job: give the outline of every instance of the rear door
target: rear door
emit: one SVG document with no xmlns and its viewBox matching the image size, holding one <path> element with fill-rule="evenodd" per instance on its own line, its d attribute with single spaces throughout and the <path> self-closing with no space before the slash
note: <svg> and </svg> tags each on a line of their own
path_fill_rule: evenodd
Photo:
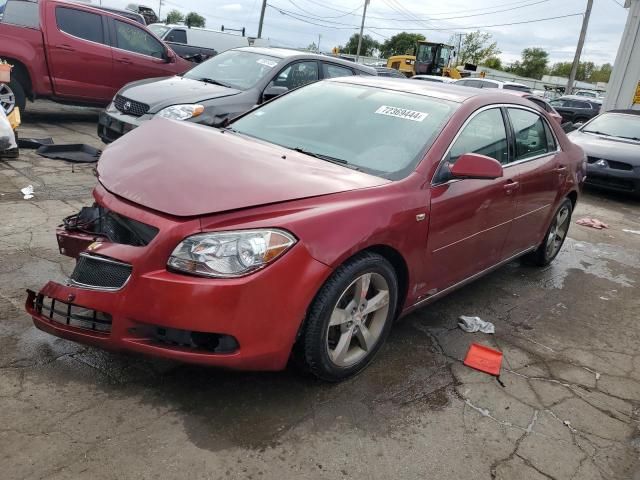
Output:
<svg viewBox="0 0 640 480">
<path fill-rule="evenodd" d="M 511 126 L 511 136 L 515 153 L 515 161 L 512 166 L 518 168 L 519 182 L 516 198 L 516 211 L 512 229 L 505 246 L 505 255 L 509 256 L 523 251 L 539 243 L 542 236 L 547 229 L 552 209 L 555 205 L 561 183 L 566 173 L 559 164 L 559 150 L 557 141 L 546 119 L 533 110 L 525 107 L 511 107 L 506 109 Z"/>
<path fill-rule="evenodd" d="M 126 84 L 133 81 L 148 78 L 169 76 L 175 74 L 177 69 L 176 64 L 167 62 L 167 50 L 164 44 L 143 28 L 131 23 L 116 19 L 110 18 L 111 31 L 114 63 L 113 84 L 115 88 L 119 89 Z"/>
<path fill-rule="evenodd" d="M 112 76 L 113 72 L 112 55 L 105 17 L 72 4 L 60 4 L 50 2 L 46 4 L 47 26 L 45 32 L 47 40 L 47 54 L 50 74 L 54 87 L 55 96 L 83 99 L 87 101 L 108 102 L 113 96 Z"/>
<path fill-rule="evenodd" d="M 466 179 L 447 179 L 448 166 L 453 164 L 464 153 L 477 153 L 494 158 L 504 165 L 509 164 L 510 156 L 507 130 L 500 107 L 493 107 L 474 114 L 467 122 L 445 156 L 437 174 L 434 178 L 431 197 L 430 224 L 428 240 L 429 272 L 425 280 L 431 293 L 435 293 L 470 277 L 500 262 L 503 257 L 503 245 L 510 232 L 512 220 L 515 214 L 515 195 L 518 179 L 518 169 L 506 169 L 503 177 L 492 180 Z"/>
</svg>

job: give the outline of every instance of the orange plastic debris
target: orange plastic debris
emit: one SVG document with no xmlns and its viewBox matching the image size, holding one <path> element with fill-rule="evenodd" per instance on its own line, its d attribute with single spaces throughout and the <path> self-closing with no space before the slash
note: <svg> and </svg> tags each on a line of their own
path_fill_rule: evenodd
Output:
<svg viewBox="0 0 640 480">
<path fill-rule="evenodd" d="M 502 352 L 490 348 L 473 342 L 470 346 L 464 361 L 464 365 L 496 376 L 500 375 L 501 364 L 503 356 Z"/>
</svg>

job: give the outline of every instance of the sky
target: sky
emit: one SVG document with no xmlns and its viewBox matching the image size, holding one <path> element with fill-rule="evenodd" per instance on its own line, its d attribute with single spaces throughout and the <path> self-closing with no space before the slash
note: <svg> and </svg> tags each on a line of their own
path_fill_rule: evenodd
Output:
<svg viewBox="0 0 640 480">
<path fill-rule="evenodd" d="M 524 48 L 541 47 L 550 53 L 550 63 L 573 60 L 583 16 L 567 16 L 584 13 L 587 0 L 454 0 L 434 2 L 426 0 L 370 0 L 364 31 L 380 42 L 403 30 L 424 34 L 428 41 L 448 42 L 455 33 L 468 33 L 478 29 L 492 34 L 500 49 L 503 62 L 510 63 L 519 59 Z M 363 0 L 268 0 L 263 29 L 263 37 L 269 38 L 274 45 L 301 48 L 320 41 L 321 50 L 328 51 L 335 46 L 343 45 L 353 33 L 357 33 L 362 19 Z M 600 64 L 614 61 L 628 12 L 622 6 L 625 0 L 595 0 L 581 60 Z M 207 28 L 237 28 L 246 27 L 247 35 L 256 36 L 262 0 L 162 0 L 162 15 L 173 8 L 184 12 L 195 11 L 207 18 Z M 103 0 L 103 4 L 123 8 L 129 0 Z M 500 24 L 531 21 L 551 17 L 564 17 L 544 21 L 507 26 L 490 26 Z M 160 0 L 140 0 L 158 12 Z"/>
</svg>

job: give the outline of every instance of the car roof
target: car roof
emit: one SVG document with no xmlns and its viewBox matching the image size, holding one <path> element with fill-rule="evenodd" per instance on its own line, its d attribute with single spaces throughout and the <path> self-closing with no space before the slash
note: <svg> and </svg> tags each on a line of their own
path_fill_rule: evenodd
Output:
<svg viewBox="0 0 640 480">
<path fill-rule="evenodd" d="M 408 81 L 399 78 L 381 77 L 357 76 L 339 77 L 326 80 L 325 81 L 340 83 L 351 84 L 382 88 L 395 91 L 409 93 L 452 101 L 458 103 L 462 103 L 471 98 L 480 96 L 484 96 L 490 93 L 494 95 L 505 95 L 505 99 L 515 96 L 510 93 L 505 93 L 501 90 L 495 89 L 490 89 L 491 91 L 470 87 L 461 86 L 451 83 Z M 512 103 L 518 103 L 517 100 Z"/>
<path fill-rule="evenodd" d="M 566 99 L 584 101 L 584 102 L 600 104 L 602 103 L 600 99 L 595 98 L 582 96 L 574 95 L 565 95 L 555 99 L 555 100 Z"/>
<path fill-rule="evenodd" d="M 291 49 L 275 47 L 240 47 L 232 50 L 238 50 L 250 52 L 263 55 L 270 56 L 282 59 L 290 59 L 296 57 L 303 59 L 313 59 L 331 62 L 360 70 L 368 73 L 371 75 L 376 75 L 376 68 L 367 66 L 355 62 L 331 56 L 324 55 L 301 51 Z"/>
<path fill-rule="evenodd" d="M 640 116 L 640 110 L 622 109 L 613 109 L 615 110 L 610 110 L 602 113 L 611 113 L 626 114 Z"/>
</svg>

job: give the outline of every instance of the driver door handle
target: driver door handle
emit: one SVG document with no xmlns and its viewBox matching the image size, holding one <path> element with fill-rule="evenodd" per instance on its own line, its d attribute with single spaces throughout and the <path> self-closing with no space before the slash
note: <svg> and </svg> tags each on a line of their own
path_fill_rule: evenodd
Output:
<svg viewBox="0 0 640 480">
<path fill-rule="evenodd" d="M 566 166 L 560 166 L 555 169 L 556 172 L 561 173 L 568 171 Z"/>
<path fill-rule="evenodd" d="M 503 187 L 507 195 L 511 194 L 519 188 L 519 182 L 511 180 L 508 180 L 506 184 Z"/>
<path fill-rule="evenodd" d="M 66 44 L 60 44 L 55 46 L 61 50 L 72 52 L 76 51 L 75 50 L 74 48 Z"/>
</svg>

